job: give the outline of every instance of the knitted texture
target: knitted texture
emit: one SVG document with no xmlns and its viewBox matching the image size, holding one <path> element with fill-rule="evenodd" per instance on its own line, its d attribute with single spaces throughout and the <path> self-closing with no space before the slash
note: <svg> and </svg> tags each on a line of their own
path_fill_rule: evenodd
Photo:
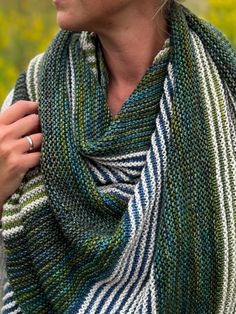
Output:
<svg viewBox="0 0 236 314">
<path fill-rule="evenodd" d="M 14 93 L 12 103 L 14 103 L 18 101 L 23 99 L 27 99 L 28 100 L 29 98 L 27 90 L 27 87 L 25 83 L 26 79 L 26 73 L 24 72 L 19 75 L 19 76 L 16 83 L 17 87 L 18 88 L 14 90 Z"/>
<path fill-rule="evenodd" d="M 192 313 L 197 314 L 236 313 L 236 230 L 235 226 L 236 208 L 236 56 L 231 46 L 223 36 L 209 24 L 199 19 L 181 5 L 174 4 L 169 17 L 170 41 L 158 55 L 131 96 L 125 102 L 117 116 L 113 118 L 108 108 L 106 91 L 109 79 L 98 38 L 93 34 L 85 32 L 78 34 L 65 31 L 60 31 L 44 55 L 40 55 L 31 61 L 26 74 L 26 88 L 20 88 L 21 81 L 16 87 L 16 96 L 25 91 L 25 99 L 38 100 L 43 138 L 41 165 L 28 172 L 21 185 L 4 206 L 3 213 L 3 236 L 6 249 L 8 281 L 5 290 L 3 313 Z"/>
</svg>

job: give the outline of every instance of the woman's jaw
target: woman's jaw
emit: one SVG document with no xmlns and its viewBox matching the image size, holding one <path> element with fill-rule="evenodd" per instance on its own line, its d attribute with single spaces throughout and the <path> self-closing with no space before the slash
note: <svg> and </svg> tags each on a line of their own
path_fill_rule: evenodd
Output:
<svg viewBox="0 0 236 314">
<path fill-rule="evenodd" d="M 87 31 L 98 33 L 105 33 L 119 30 L 120 28 L 125 29 L 130 28 L 131 24 L 142 22 L 142 20 L 152 20 L 156 12 L 161 5 L 162 0 L 88 0 L 52 0 L 57 12 L 57 22 L 60 28 L 76 32 Z"/>
<path fill-rule="evenodd" d="M 168 36 L 167 23 L 164 15 L 161 11 L 156 14 L 158 7 L 158 2 L 161 7 L 162 0 L 146 0 L 53 0 L 57 10 L 57 19 L 59 26 L 63 29 L 77 32 L 84 31 L 93 32 L 97 34 L 101 42 L 104 55 L 110 74 L 110 81 L 117 82 L 122 85 L 126 86 L 130 82 L 135 86 L 152 62 L 154 57 L 162 47 L 165 40 Z"/>
</svg>

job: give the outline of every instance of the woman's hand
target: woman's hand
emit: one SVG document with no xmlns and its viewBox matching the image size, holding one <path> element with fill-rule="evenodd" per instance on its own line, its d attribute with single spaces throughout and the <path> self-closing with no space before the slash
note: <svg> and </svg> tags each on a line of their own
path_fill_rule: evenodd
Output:
<svg viewBox="0 0 236 314">
<path fill-rule="evenodd" d="M 40 128 L 40 123 L 38 113 L 38 104 L 30 101 L 18 101 L 3 113 L 0 113 L 0 218 L 1 216 L 1 210 L 3 205 L 9 197 L 11 195 L 17 190 L 24 176 L 29 169 L 38 165 L 40 161 L 40 152 L 42 140 L 42 134 Z M 30 135 L 34 145 L 34 150 L 29 152 L 29 143 L 25 136 Z"/>
</svg>

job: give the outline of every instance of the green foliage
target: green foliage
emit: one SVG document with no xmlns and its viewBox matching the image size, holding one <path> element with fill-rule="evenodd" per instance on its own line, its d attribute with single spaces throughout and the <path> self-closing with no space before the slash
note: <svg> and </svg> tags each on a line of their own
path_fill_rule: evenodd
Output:
<svg viewBox="0 0 236 314">
<path fill-rule="evenodd" d="M 234 47 L 236 47 L 236 30 L 235 32 L 236 24 L 236 9 L 235 0 L 198 0 L 200 1 L 192 0 L 183 0 L 185 5 L 202 18 L 208 21 L 220 30 L 220 31 L 224 33 L 226 37 L 230 40 Z"/>
<path fill-rule="evenodd" d="M 232 43 L 233 44 L 235 48 L 236 46 L 236 9 L 235 0 L 209 0 L 209 7 L 206 15 L 206 19 L 208 20 L 224 33 Z"/>
<path fill-rule="evenodd" d="M 11 1 L 0 0 L 0 103 L 2 103 L 7 94 L 14 84 L 19 73 L 25 69 L 29 61 L 37 54 L 44 51 L 50 41 L 53 37 L 57 30 L 57 27 L 55 17 L 55 10 L 51 2 L 47 0 L 9 0 Z"/>
<path fill-rule="evenodd" d="M 55 34 L 58 30 L 56 22 L 56 16 L 55 9 L 50 0 L 0 0 L 0 106 L 9 91 L 14 85 L 16 79 L 19 73 L 25 69 L 30 59 L 40 52 L 44 51 Z M 208 20 L 226 34 L 226 35 L 236 47 L 236 11 L 235 0 L 187 0 L 183 2 L 195 12 Z"/>
</svg>

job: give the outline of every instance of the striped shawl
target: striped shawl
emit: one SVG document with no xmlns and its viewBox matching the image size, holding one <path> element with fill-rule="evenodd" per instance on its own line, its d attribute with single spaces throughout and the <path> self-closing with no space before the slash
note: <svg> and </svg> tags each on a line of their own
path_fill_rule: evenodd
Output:
<svg viewBox="0 0 236 314">
<path fill-rule="evenodd" d="M 39 111 L 43 136 L 41 166 L 28 172 L 20 187 L 4 205 L 3 220 L 3 234 L 7 258 L 7 271 L 8 281 L 5 286 L 3 313 L 82 313 L 157 313 L 236 314 L 236 59 L 234 51 L 226 39 L 209 24 L 199 19 L 181 5 L 174 5 L 169 17 L 170 41 L 147 71 L 137 88 L 125 103 L 116 118 L 112 118 L 106 102 L 106 90 L 109 78 L 96 35 L 85 32 L 77 34 L 66 31 L 59 32 L 45 53 L 32 60 L 25 75 L 21 75 L 16 85 L 14 101 L 24 98 L 39 101 Z"/>
</svg>

